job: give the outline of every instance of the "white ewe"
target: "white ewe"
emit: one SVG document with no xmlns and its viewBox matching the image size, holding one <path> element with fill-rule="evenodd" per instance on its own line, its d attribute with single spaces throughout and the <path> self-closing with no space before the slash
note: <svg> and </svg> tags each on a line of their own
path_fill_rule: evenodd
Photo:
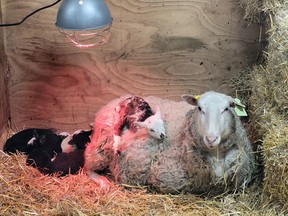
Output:
<svg viewBox="0 0 288 216">
<path fill-rule="evenodd" d="M 116 182 L 137 185 L 147 185 L 159 191 L 166 193 L 175 193 L 184 192 L 213 195 L 237 189 L 242 186 L 246 186 L 250 181 L 255 170 L 254 157 L 250 143 L 238 117 L 234 110 L 234 100 L 229 96 L 215 92 L 208 92 L 196 97 L 186 95 L 182 97 L 189 103 L 165 100 L 155 97 L 145 98 L 152 107 L 160 107 L 166 131 L 166 136 L 165 140 L 159 140 L 147 135 L 147 130 L 141 129 L 134 133 L 128 130 L 123 133 L 119 147 L 119 155 L 113 154 L 113 131 L 109 122 L 114 121 L 113 113 L 107 107 L 101 110 L 95 119 L 94 130 L 99 131 L 92 135 L 92 142 L 86 147 L 85 166 L 88 172 L 101 187 L 109 188 L 109 181 L 95 172 L 109 168 Z"/>
<path fill-rule="evenodd" d="M 255 170 L 255 158 L 252 152 L 252 146 L 242 125 L 239 116 L 237 116 L 236 111 L 242 110 L 243 106 L 240 102 L 227 95 L 211 91 L 209 91 L 199 96 L 183 95 L 182 98 L 192 105 L 197 106 L 196 110 L 187 115 L 189 116 L 187 123 L 187 136 L 191 136 L 193 145 L 191 146 L 191 150 L 204 156 L 207 161 L 211 164 L 212 170 L 212 185 L 215 184 L 217 189 L 221 191 L 221 187 L 229 189 L 236 189 L 241 186 L 245 187 L 251 180 L 253 173 Z"/>
</svg>

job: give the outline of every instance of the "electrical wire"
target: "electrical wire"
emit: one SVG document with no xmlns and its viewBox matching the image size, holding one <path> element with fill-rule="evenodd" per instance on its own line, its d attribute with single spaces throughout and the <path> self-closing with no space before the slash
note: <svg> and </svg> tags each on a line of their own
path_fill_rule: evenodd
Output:
<svg viewBox="0 0 288 216">
<path fill-rule="evenodd" d="M 5 27 L 14 26 L 22 24 L 25 20 L 36 13 L 40 11 L 51 7 L 59 3 L 62 0 L 57 0 L 57 1 L 51 4 L 40 8 L 32 12 L 23 18 L 20 22 L 7 24 L 0 24 L 0 27 Z"/>
</svg>

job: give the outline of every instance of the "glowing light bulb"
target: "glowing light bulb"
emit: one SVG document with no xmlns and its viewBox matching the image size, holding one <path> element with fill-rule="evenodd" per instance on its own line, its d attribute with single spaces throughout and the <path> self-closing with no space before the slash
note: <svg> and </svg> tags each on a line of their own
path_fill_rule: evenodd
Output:
<svg viewBox="0 0 288 216">
<path fill-rule="evenodd" d="M 67 37 L 72 45 L 73 45 L 80 48 L 88 48 L 96 46 L 104 45 L 108 42 L 111 35 L 110 32 L 111 24 L 108 26 L 104 26 L 103 28 L 92 30 L 74 31 L 70 31 L 58 29 L 60 33 L 61 33 Z"/>
<path fill-rule="evenodd" d="M 82 48 L 87 48 L 95 46 L 99 46 L 107 43 L 110 37 L 110 30 L 112 23 L 112 18 L 108 7 L 105 3 L 105 0 L 63 0 L 61 5 L 57 14 L 56 26 L 57 26 L 59 31 L 68 38 L 70 43 L 77 47 Z M 81 16 L 81 19 L 78 17 Z"/>
</svg>

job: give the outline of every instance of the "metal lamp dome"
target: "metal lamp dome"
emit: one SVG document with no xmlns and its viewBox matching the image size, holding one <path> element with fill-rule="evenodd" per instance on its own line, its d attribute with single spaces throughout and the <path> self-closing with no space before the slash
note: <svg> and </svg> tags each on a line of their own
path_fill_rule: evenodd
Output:
<svg viewBox="0 0 288 216">
<path fill-rule="evenodd" d="M 55 25 L 57 26 L 60 32 L 70 39 L 75 46 L 82 47 L 89 47 L 102 44 L 107 42 L 107 38 L 109 34 L 112 23 L 112 18 L 109 9 L 104 0 L 63 0 L 60 6 L 58 11 Z"/>
<path fill-rule="evenodd" d="M 97 29 L 112 24 L 112 18 L 109 9 L 104 0 L 63 0 L 60 6 L 57 14 L 56 25 L 58 28 L 68 30 L 84 30 Z"/>
</svg>

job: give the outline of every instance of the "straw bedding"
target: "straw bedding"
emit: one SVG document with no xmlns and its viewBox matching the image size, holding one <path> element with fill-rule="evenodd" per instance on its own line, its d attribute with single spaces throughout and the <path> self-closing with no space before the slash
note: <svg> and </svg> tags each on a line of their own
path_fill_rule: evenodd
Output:
<svg viewBox="0 0 288 216">
<path fill-rule="evenodd" d="M 288 185 L 288 116 L 288 63 L 287 59 L 288 51 L 288 34 L 287 30 L 288 22 L 288 2 L 284 0 L 240 0 L 240 4 L 245 8 L 247 18 L 251 18 L 251 21 L 263 21 L 263 16 L 267 19 L 264 24 L 268 26 L 268 44 L 264 62 L 244 72 L 245 76 L 240 76 L 242 80 L 234 84 L 243 101 L 247 101 L 250 115 L 247 127 L 251 138 L 256 144 L 260 139 L 264 168 L 264 175 L 263 184 L 256 183 L 243 191 L 233 194 L 211 198 L 196 196 L 190 194 L 166 195 L 148 192 L 145 187 L 134 187 L 127 185 L 113 185 L 109 191 L 104 191 L 100 189 L 83 173 L 60 178 L 53 176 L 44 176 L 35 169 L 25 165 L 25 155 L 6 155 L 0 151 L 0 215 L 268 215 L 287 215 Z"/>
<path fill-rule="evenodd" d="M 1 161 L 0 168 L 1 172 L 0 177 L 0 215 L 104 215 L 225 215 L 234 214 L 257 215 L 276 215 L 277 210 L 272 208 L 262 209 L 260 204 L 259 193 L 252 188 L 245 192 L 233 195 L 223 196 L 209 199 L 189 194 L 168 195 L 148 193 L 145 187 L 134 187 L 127 185 L 113 185 L 109 191 L 104 191 L 98 188 L 85 174 L 81 173 L 77 175 L 70 175 L 66 177 L 45 176 L 33 168 L 25 165 L 25 155 L 8 155 L 0 152 Z"/>
<path fill-rule="evenodd" d="M 258 139 L 262 140 L 263 145 L 261 147 L 263 157 L 264 171 L 263 195 L 267 203 L 277 205 L 279 209 L 288 212 L 287 208 L 288 198 L 288 177 L 287 173 L 288 169 L 288 101 L 288 33 L 287 29 L 288 23 L 288 2 L 284 0 L 264 0 L 260 1 L 248 0 L 241 0 L 240 4 L 245 7 L 246 14 L 246 18 L 258 19 L 261 14 L 265 14 L 266 20 L 268 41 L 267 50 L 264 52 L 265 58 L 263 63 L 253 67 L 248 76 L 244 81 L 250 88 L 249 92 L 250 96 L 248 97 L 250 108 L 250 113 L 253 125 L 255 126 L 254 131 L 258 131 Z"/>
</svg>

